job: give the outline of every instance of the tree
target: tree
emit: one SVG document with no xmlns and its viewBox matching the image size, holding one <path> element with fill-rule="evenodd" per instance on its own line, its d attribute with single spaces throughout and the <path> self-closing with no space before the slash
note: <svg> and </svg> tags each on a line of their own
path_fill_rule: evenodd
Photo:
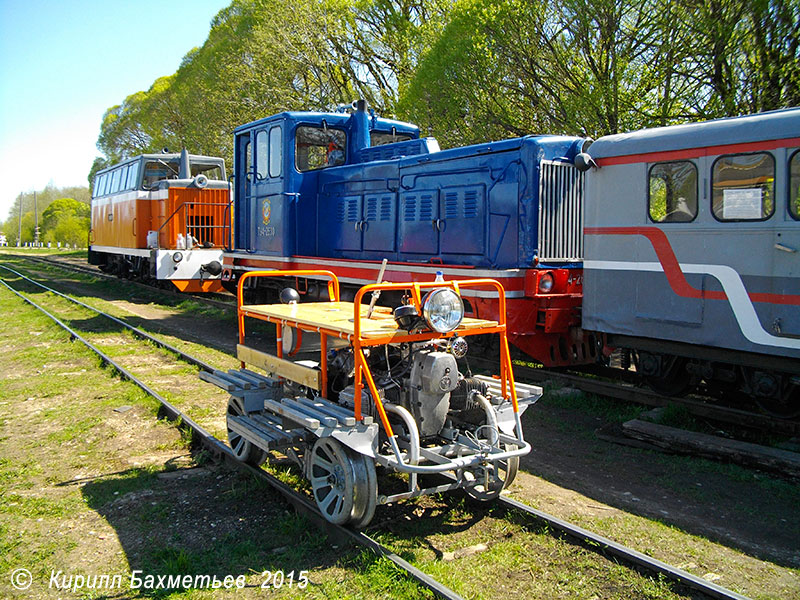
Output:
<svg viewBox="0 0 800 600">
<path fill-rule="evenodd" d="M 420 122 L 448 145 L 530 132 L 606 134 L 653 126 L 762 111 L 800 104 L 800 0 L 554 0 L 548 3 L 519 0 L 461 0 L 438 41 L 424 57 L 400 105 L 402 115 Z"/>
<path fill-rule="evenodd" d="M 20 227 L 20 205 L 23 209 L 21 244 L 33 242 L 37 217 L 40 230 L 40 241 L 68 242 L 65 237 L 54 237 L 53 232 L 60 227 L 63 232 L 74 230 L 82 232 L 83 237 L 71 235 L 69 243 L 84 244 L 89 230 L 90 194 L 87 187 L 77 187 L 57 188 L 50 183 L 45 189 L 36 192 L 36 200 L 34 204 L 34 192 L 20 194 L 17 198 L 1 228 L 11 245 L 16 245 Z M 35 203 L 38 213 L 33 213 Z"/>
<path fill-rule="evenodd" d="M 42 220 L 44 230 L 54 230 L 60 221 L 75 217 L 80 218 L 86 218 L 90 216 L 90 206 L 86 204 L 71 198 L 61 198 L 52 202 L 43 213 Z"/>
</svg>

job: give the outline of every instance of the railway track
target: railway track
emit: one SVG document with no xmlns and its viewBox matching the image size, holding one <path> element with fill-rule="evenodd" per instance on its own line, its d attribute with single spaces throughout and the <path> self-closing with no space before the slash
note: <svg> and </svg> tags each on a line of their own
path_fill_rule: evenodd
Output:
<svg viewBox="0 0 800 600">
<path fill-rule="evenodd" d="M 685 397 L 674 397 L 664 396 L 635 383 L 625 371 L 608 367 L 589 372 L 575 372 L 563 370 L 539 369 L 518 363 L 515 363 L 515 373 L 520 382 L 535 383 L 551 380 L 560 382 L 585 392 L 619 400 L 655 407 L 678 405 L 695 417 L 780 435 L 795 436 L 800 434 L 800 421 L 778 418 L 746 410 L 716 405 L 712 398 L 696 395 Z M 36 257 L 24 255 L 12 255 L 28 260 L 74 272 L 83 273 L 108 280 L 119 281 L 118 277 L 104 273 L 95 268 L 45 257 Z M 159 290 L 176 297 L 190 297 L 194 300 L 222 308 L 233 308 L 233 299 L 219 293 L 214 296 L 187 294 L 167 289 Z M 487 360 L 470 356 L 470 363 L 497 372 L 497 366 Z M 153 291 L 152 286 L 132 280 L 123 281 Z"/>
<path fill-rule="evenodd" d="M 110 356 L 81 333 L 72 328 L 57 316 L 35 302 L 3 280 L 2 284 L 21 299 L 46 315 L 66 331 L 72 339 L 80 341 L 118 372 L 160 402 L 166 414 L 191 431 L 192 436 L 216 457 L 265 481 L 299 511 L 324 528 L 337 539 L 348 539 L 386 558 L 413 579 L 440 598 L 457 600 L 461 596 L 400 557 L 394 552 L 365 533 L 334 525 L 326 521 L 307 497 L 286 485 L 266 471 L 247 466 L 237 460 L 227 446 L 162 395 Z M 548 514 L 506 497 L 499 500 L 506 510 L 523 514 L 527 518 L 547 525 L 548 529 L 576 540 L 583 546 L 619 560 L 641 571 L 664 577 L 711 598 L 743 600 L 744 596 L 660 561 Z M 213 372 L 215 368 L 203 361 L 125 322 L 32 279 L 8 267 L 0 265 L 1 270 L 11 273 L 29 285 L 33 285 L 105 318 L 128 330 L 134 335 L 172 353 L 203 370 Z"/>
<path fill-rule="evenodd" d="M 95 267 L 56 259 L 49 257 L 9 254 L 11 256 L 37 263 L 55 267 L 68 271 L 86 274 L 109 281 L 122 281 L 149 291 L 157 290 L 161 293 L 167 294 L 176 298 L 188 298 L 214 306 L 222 308 L 235 308 L 235 299 L 232 295 L 221 293 L 193 294 L 178 291 L 170 283 L 168 287 L 156 287 L 140 281 L 129 279 L 125 279 L 106 273 Z"/>
<path fill-rule="evenodd" d="M 655 407 L 663 407 L 669 405 L 678 405 L 684 408 L 693 416 L 718 422 L 781 435 L 800 435 L 800 421 L 777 418 L 749 411 L 713 404 L 712 399 L 699 396 L 689 397 L 675 397 L 665 396 L 631 382 L 618 380 L 625 372 L 619 369 L 607 368 L 597 373 L 586 374 L 548 369 L 539 369 L 514 363 L 515 376 L 522 382 L 532 382 L 557 381 L 584 392 L 615 399 Z M 469 357 L 470 363 L 490 370 L 498 368 L 492 362 L 485 359 Z"/>
<path fill-rule="evenodd" d="M 521 364 L 517 361 L 515 365 L 515 375 L 521 382 L 536 383 L 550 380 L 561 382 L 584 392 L 624 401 L 655 407 L 678 405 L 695 417 L 780 435 L 795 436 L 800 434 L 800 421 L 778 418 L 746 410 L 716 405 L 712 398 L 698 395 L 683 397 L 664 396 L 635 383 L 625 371 L 608 367 L 586 372 L 534 368 Z M 12 255 L 31 261 L 118 282 L 118 277 L 104 273 L 95 268 L 49 258 L 23 255 Z M 222 308 L 233 308 L 233 299 L 220 294 L 214 296 L 187 294 L 163 288 L 159 291 L 178 297 L 190 297 L 197 301 Z M 485 359 L 469 356 L 470 363 L 497 372 L 497 365 Z M 123 281 L 153 291 L 152 286 L 132 280 Z"/>
</svg>

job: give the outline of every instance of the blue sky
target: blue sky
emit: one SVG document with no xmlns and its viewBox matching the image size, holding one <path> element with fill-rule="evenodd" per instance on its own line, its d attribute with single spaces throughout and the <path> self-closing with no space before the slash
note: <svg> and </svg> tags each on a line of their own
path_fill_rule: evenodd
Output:
<svg viewBox="0 0 800 600">
<path fill-rule="evenodd" d="M 213 18 L 231 0 L 0 0 L 0 222 L 7 218 L 9 210 L 19 193 L 43 189 L 51 180 L 56 186 L 87 185 L 87 176 L 94 158 L 100 154 L 95 146 L 105 109 L 122 102 L 126 96 L 149 87 L 159 77 L 174 73 L 187 52 L 205 41 Z"/>
</svg>

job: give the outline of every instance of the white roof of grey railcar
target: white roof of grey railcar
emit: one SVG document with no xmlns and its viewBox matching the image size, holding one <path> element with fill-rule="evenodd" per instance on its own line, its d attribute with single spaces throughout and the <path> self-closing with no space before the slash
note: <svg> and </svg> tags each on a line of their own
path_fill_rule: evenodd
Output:
<svg viewBox="0 0 800 600">
<path fill-rule="evenodd" d="M 702 122 L 648 129 L 627 133 L 609 135 L 601 137 L 590 146 L 588 153 L 595 159 L 611 157 L 665 152 L 695 148 L 709 147 L 800 137 L 800 108 L 792 108 L 739 117 L 733 117 Z"/>
</svg>

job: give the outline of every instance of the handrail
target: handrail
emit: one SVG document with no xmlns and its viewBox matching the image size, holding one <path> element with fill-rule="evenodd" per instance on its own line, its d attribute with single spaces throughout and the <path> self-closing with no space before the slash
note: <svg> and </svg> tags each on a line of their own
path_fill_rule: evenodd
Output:
<svg viewBox="0 0 800 600">
<path fill-rule="evenodd" d="M 485 278 L 430 282 L 378 283 L 365 285 L 357 291 L 354 301 L 354 333 L 352 340 L 355 368 L 355 378 L 354 417 L 360 421 L 363 417 L 361 413 L 361 396 L 365 381 L 379 415 L 383 428 L 390 440 L 394 440 L 394 434 L 363 351 L 363 346 L 373 345 L 377 340 L 361 339 L 361 304 L 365 295 L 374 291 L 411 290 L 412 299 L 418 310 L 422 313 L 422 290 L 441 288 L 450 288 L 460 295 L 460 289 L 485 287 L 494 288 L 498 295 L 499 307 L 498 325 L 473 330 L 464 334 L 495 333 L 500 334 L 500 373 L 502 397 L 511 399 L 514 414 L 519 417 L 519 408 L 507 339 L 505 290 L 497 280 Z M 245 331 L 244 326 L 245 311 L 244 296 L 244 282 L 255 277 L 288 277 L 313 276 L 329 278 L 328 289 L 331 302 L 338 302 L 340 298 L 338 277 L 330 270 L 300 270 L 250 271 L 240 277 L 237 288 L 237 313 L 240 344 L 244 344 Z M 440 334 L 432 333 L 415 335 L 413 341 L 422 341 L 444 337 L 451 337 L 456 333 Z M 277 355 L 282 357 L 280 323 L 276 322 L 279 328 L 277 334 L 278 342 Z M 325 356 L 321 360 L 322 378 L 326 381 Z M 326 336 L 323 335 L 321 353 L 326 352 Z"/>
<path fill-rule="evenodd" d="M 231 202 L 218 202 L 212 203 L 200 201 L 182 201 L 156 231 L 157 235 L 157 248 L 160 248 L 160 235 L 163 228 L 168 225 L 177 214 L 183 209 L 197 205 L 205 207 L 224 207 L 229 210 L 230 208 Z M 211 228 L 227 228 L 229 231 L 229 239 L 230 237 L 230 232 L 232 229 L 230 220 L 229 220 L 221 225 L 211 225 L 206 227 Z M 185 228 L 184 233 L 188 235 L 189 230 L 188 219 L 185 218 Z"/>
<path fill-rule="evenodd" d="M 239 334 L 239 343 L 243 345 L 245 336 L 244 325 L 244 315 L 242 310 L 244 306 L 243 299 L 244 282 L 252 277 L 311 276 L 315 275 L 327 277 L 331 280 L 328 283 L 328 291 L 331 302 L 338 302 L 340 298 L 340 290 L 338 278 L 333 272 L 325 270 L 277 270 L 273 271 L 260 270 L 247 272 L 240 277 L 237 287 L 237 314 Z M 278 354 L 280 358 L 281 353 L 280 341 L 279 339 Z M 280 339 L 280 332 L 278 336 Z"/>
<path fill-rule="evenodd" d="M 329 277 L 328 289 L 331 303 L 340 301 L 340 290 L 338 277 L 332 271 L 324 270 L 307 269 L 305 270 L 266 270 L 250 271 L 245 273 L 240 277 L 237 288 L 237 306 L 240 310 L 243 305 L 243 282 L 252 277 L 287 277 L 308 276 L 315 275 Z"/>
</svg>

